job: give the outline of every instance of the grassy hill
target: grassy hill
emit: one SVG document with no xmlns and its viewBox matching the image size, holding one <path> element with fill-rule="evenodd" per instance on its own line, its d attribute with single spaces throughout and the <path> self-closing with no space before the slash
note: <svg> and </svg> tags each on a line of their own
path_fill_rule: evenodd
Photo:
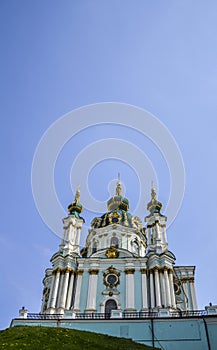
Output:
<svg viewBox="0 0 217 350">
<path fill-rule="evenodd" d="M 61 350 L 150 350 L 154 348 L 139 344 L 136 343 L 128 339 L 112 337 L 105 335 L 93 333 L 92 332 L 80 331 L 64 328 L 42 327 L 19 326 L 0 331 L 0 349 L 25 350 L 52 350 L 56 349 Z"/>
</svg>

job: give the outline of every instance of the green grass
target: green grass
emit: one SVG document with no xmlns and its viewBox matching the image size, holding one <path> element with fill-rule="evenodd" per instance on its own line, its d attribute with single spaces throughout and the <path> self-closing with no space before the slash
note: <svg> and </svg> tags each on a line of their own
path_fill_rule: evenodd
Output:
<svg viewBox="0 0 217 350">
<path fill-rule="evenodd" d="M 0 331 L 0 349 L 23 350 L 52 350 L 56 349 L 61 350 L 150 350 L 154 348 L 136 343 L 128 339 L 114 337 L 90 332 L 74 330 L 65 328 L 43 327 L 17 326 Z"/>
</svg>

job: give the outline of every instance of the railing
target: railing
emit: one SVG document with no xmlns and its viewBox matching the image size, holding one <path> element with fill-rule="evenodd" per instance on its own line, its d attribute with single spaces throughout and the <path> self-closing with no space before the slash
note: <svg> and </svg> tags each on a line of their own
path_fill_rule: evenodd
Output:
<svg viewBox="0 0 217 350">
<path fill-rule="evenodd" d="M 196 317 L 202 317 L 207 315 L 207 310 L 187 311 L 169 311 L 168 313 L 166 309 L 166 313 L 149 311 L 151 312 L 131 312 L 133 313 L 124 312 L 120 313 L 120 316 L 114 318 L 125 319 L 137 319 L 160 318 L 164 317 L 169 318 Z M 109 313 L 108 314 L 104 313 L 73 313 L 72 317 L 61 314 L 44 314 L 28 313 L 27 319 L 40 320 L 56 320 L 63 319 L 68 318 L 66 319 L 86 320 L 113 319 L 112 315 Z"/>
<path fill-rule="evenodd" d="M 53 319 L 56 320 L 62 318 L 63 318 L 64 315 L 62 314 L 42 314 L 38 313 L 40 314 L 34 313 L 28 313 L 27 318 L 28 319 L 45 320 L 49 320 Z"/>
</svg>

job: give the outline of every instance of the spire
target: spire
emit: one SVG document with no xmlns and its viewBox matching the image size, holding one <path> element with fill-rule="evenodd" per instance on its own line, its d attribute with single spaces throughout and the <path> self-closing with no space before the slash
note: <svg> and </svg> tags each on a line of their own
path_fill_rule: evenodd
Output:
<svg viewBox="0 0 217 350">
<path fill-rule="evenodd" d="M 75 196 L 75 203 L 79 203 L 80 201 L 80 184 L 78 184 L 77 190 Z"/>
<path fill-rule="evenodd" d="M 152 200 L 156 200 L 156 191 L 154 187 L 154 183 L 152 180 L 152 184 L 151 193 Z"/>
<path fill-rule="evenodd" d="M 155 191 L 154 185 L 152 180 L 151 196 L 151 201 L 147 204 L 147 208 L 150 212 L 151 214 L 156 213 L 160 213 L 160 211 L 162 207 L 162 203 L 157 200 L 156 189 Z"/>
</svg>

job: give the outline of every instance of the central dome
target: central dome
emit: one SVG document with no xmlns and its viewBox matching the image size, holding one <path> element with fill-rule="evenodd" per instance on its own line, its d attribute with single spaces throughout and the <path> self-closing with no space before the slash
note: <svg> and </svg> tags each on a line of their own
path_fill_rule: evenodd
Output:
<svg viewBox="0 0 217 350">
<path fill-rule="evenodd" d="M 108 211 L 100 217 L 94 218 L 91 224 L 92 228 L 99 228 L 107 226 L 113 224 L 118 224 L 129 227 L 140 227 L 141 223 L 139 219 L 136 217 L 134 217 L 128 212 L 129 208 L 129 200 L 126 198 L 122 196 L 122 192 L 121 183 L 119 179 L 116 186 L 116 194 L 110 198 L 107 202 Z"/>
</svg>

